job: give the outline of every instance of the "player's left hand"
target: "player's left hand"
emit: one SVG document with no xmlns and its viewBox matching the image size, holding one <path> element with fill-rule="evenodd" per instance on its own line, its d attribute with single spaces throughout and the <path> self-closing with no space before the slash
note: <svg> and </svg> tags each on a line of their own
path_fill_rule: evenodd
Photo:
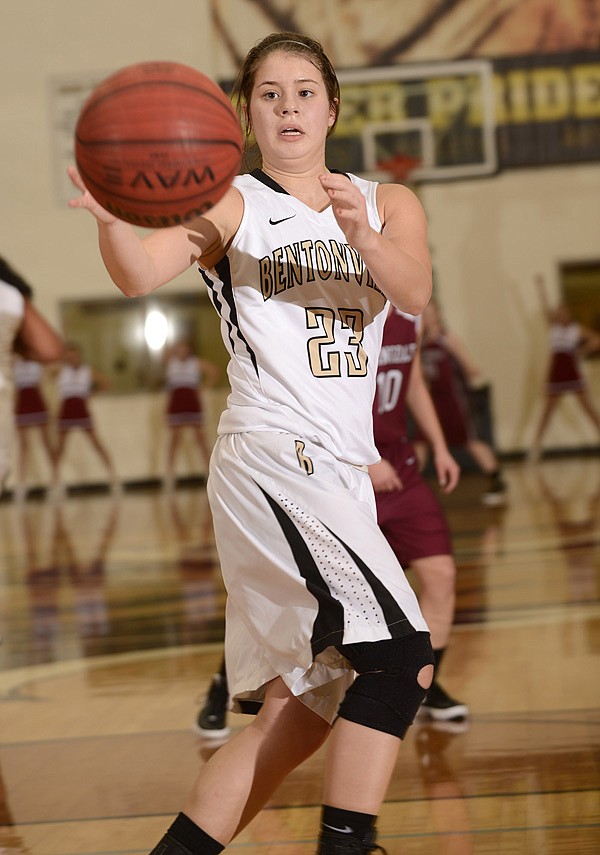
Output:
<svg viewBox="0 0 600 855">
<path fill-rule="evenodd" d="M 439 486 L 443 493 L 450 493 L 457 486 L 460 475 L 460 468 L 458 464 L 447 449 L 435 451 L 433 460 L 437 475 Z"/>
<path fill-rule="evenodd" d="M 372 236 L 372 230 L 368 220 L 365 198 L 363 194 L 344 174 L 326 173 L 320 176 L 320 180 L 331 201 L 334 216 L 350 245 L 360 250 L 361 246 Z"/>
</svg>

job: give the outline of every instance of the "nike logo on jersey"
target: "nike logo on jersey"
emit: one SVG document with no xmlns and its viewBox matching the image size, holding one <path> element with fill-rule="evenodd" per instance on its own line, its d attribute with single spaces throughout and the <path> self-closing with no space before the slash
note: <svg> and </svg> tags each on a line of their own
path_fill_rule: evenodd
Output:
<svg viewBox="0 0 600 855">
<path fill-rule="evenodd" d="M 269 218 L 269 224 L 274 225 L 275 225 L 279 224 L 296 216 L 295 214 L 288 216 L 280 219 L 274 220 L 271 218 Z"/>
<path fill-rule="evenodd" d="M 353 832 L 353 829 L 346 825 L 344 828 L 340 828 L 331 826 L 327 824 L 323 823 L 324 827 L 341 833 L 348 834 Z"/>
</svg>

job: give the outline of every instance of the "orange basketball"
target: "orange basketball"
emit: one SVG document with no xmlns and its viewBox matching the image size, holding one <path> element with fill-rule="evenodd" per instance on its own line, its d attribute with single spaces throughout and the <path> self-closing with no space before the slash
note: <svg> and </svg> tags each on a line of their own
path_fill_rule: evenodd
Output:
<svg viewBox="0 0 600 855">
<path fill-rule="evenodd" d="M 188 66 L 172 62 L 145 62 L 126 67 L 108 77 L 95 88 L 82 107 L 75 131 L 75 159 L 84 184 L 99 203 L 117 217 L 135 225 L 152 228 L 167 227 L 183 223 L 207 211 L 224 195 L 238 171 L 242 152 L 242 136 L 239 120 L 228 98 L 216 83 L 200 72 Z"/>
</svg>

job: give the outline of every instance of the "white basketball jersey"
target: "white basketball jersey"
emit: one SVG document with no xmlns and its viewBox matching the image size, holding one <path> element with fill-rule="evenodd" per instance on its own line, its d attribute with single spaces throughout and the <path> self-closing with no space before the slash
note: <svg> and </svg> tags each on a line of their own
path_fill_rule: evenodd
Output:
<svg viewBox="0 0 600 855">
<path fill-rule="evenodd" d="M 338 458 L 361 466 L 379 460 L 373 439 L 371 411 L 374 394 L 378 359 L 388 302 L 372 279 L 357 251 L 348 244 L 334 217 L 331 206 L 318 213 L 288 193 L 259 169 L 252 173 L 236 177 L 234 184 L 245 200 L 241 224 L 226 256 L 212 271 L 202 271 L 213 303 L 221 317 L 222 336 L 231 357 L 228 370 L 231 392 L 219 425 L 219 434 L 259 430 L 294 431 L 330 450 Z M 365 197 L 370 225 L 380 233 L 382 226 L 376 206 L 376 183 L 349 176 Z"/>
</svg>

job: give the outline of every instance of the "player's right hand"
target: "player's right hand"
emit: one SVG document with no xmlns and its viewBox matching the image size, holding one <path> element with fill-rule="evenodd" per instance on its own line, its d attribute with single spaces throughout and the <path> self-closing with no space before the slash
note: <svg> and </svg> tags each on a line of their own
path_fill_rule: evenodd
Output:
<svg viewBox="0 0 600 855">
<path fill-rule="evenodd" d="M 102 207 L 98 201 L 94 198 L 85 185 L 77 169 L 73 166 L 68 166 L 67 171 L 69 177 L 76 188 L 81 191 L 81 195 L 74 198 L 70 199 L 68 203 L 70 208 L 83 208 L 88 210 L 96 219 L 100 223 L 106 225 L 110 225 L 117 222 L 117 218 Z"/>
<path fill-rule="evenodd" d="M 403 484 L 395 469 L 389 461 L 382 459 L 377 463 L 373 464 L 368 467 L 371 480 L 375 492 L 389 492 L 403 489 Z"/>
</svg>

